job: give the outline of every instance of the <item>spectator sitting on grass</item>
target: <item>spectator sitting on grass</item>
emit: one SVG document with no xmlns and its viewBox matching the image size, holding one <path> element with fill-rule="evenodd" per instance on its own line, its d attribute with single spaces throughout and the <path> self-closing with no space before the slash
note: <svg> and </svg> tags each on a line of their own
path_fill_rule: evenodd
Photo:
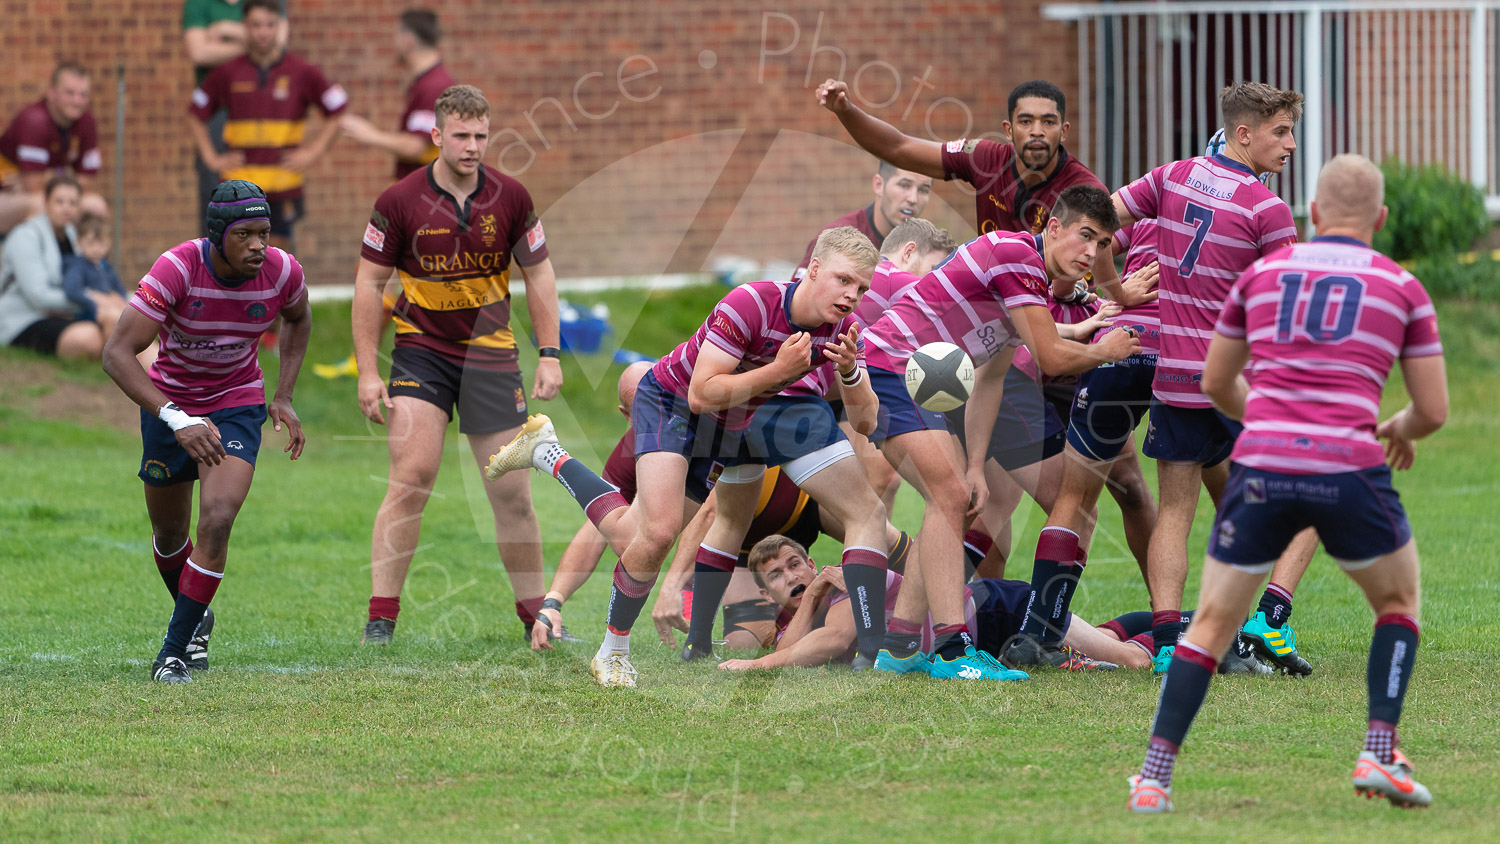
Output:
<svg viewBox="0 0 1500 844">
<path fill-rule="evenodd" d="M 82 193 L 78 181 L 68 176 L 54 176 L 44 187 L 44 212 L 24 221 L 9 233 L 0 262 L 0 344 L 22 347 L 58 357 L 100 359 L 104 340 L 99 324 L 81 317 L 63 290 L 62 255 L 78 253 L 75 223 Z"/>
<path fill-rule="evenodd" d="M 62 255 L 62 278 L 64 294 L 77 308 L 78 316 L 100 323 L 107 337 L 109 327 L 118 319 L 120 309 L 124 306 L 125 288 L 108 259 L 112 244 L 107 218 L 84 212 L 76 225 L 78 253 Z M 114 318 L 106 320 L 112 310 Z"/>
</svg>

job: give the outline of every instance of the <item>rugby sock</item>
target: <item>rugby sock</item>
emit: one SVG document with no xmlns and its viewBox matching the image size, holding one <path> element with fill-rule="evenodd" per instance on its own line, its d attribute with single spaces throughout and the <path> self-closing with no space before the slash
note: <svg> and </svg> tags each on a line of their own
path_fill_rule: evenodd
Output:
<svg viewBox="0 0 1500 844">
<path fill-rule="evenodd" d="M 842 557 L 842 569 L 854 616 L 858 652 L 873 659 L 881 648 L 885 633 L 887 553 L 865 546 L 845 546 Z"/>
<path fill-rule="evenodd" d="M 1175 646 L 1180 638 L 1183 630 L 1181 609 L 1153 611 L 1152 633 L 1155 649 L 1159 653 L 1161 648 Z"/>
<path fill-rule="evenodd" d="M 1385 614 L 1376 619 L 1367 670 L 1367 684 L 1369 696 L 1369 728 L 1365 749 L 1375 751 L 1383 763 L 1390 764 L 1396 743 L 1395 726 L 1399 721 L 1410 675 L 1414 665 L 1420 630 L 1417 620 L 1406 614 Z"/>
<path fill-rule="evenodd" d="M 532 598 L 515 601 L 515 610 L 518 617 L 528 628 L 534 624 L 536 620 L 544 599 L 541 595 Z"/>
<path fill-rule="evenodd" d="M 977 569 L 993 546 L 993 539 L 985 531 L 978 529 L 970 529 L 965 533 L 963 541 L 966 570 L 965 581 L 972 579 Z"/>
<path fill-rule="evenodd" d="M 380 597 L 372 596 L 369 603 L 368 620 L 387 619 L 396 622 L 400 609 L 400 596 L 390 597 Z"/>
<path fill-rule="evenodd" d="M 887 623 L 881 648 L 897 658 L 907 658 L 917 652 L 922 643 L 922 628 L 919 624 L 893 616 Z"/>
<path fill-rule="evenodd" d="M 700 649 L 711 648 L 713 627 L 724 594 L 730 582 L 737 560 L 737 556 L 706 545 L 700 545 L 695 558 L 693 584 L 695 601 L 699 611 L 688 620 L 690 628 L 688 642 Z"/>
<path fill-rule="evenodd" d="M 966 624 L 943 624 L 934 626 L 934 653 L 939 657 L 950 661 L 965 655 L 967 648 L 971 647 L 973 642 Z"/>
<path fill-rule="evenodd" d="M 558 445 L 549 442 L 544 449 L 549 459 L 540 462 L 577 502 L 591 522 L 597 527 L 605 516 L 614 510 L 629 505 L 617 489 L 601 478 L 580 461 L 572 457 Z"/>
<path fill-rule="evenodd" d="M 608 610 L 606 636 L 597 655 L 602 658 L 613 652 L 628 652 L 630 631 L 644 606 L 656 579 L 654 573 L 650 580 L 642 581 L 631 576 L 620 561 L 615 568 L 613 585 Z"/>
<path fill-rule="evenodd" d="M 912 541 L 910 537 L 905 531 L 901 531 L 889 554 L 888 563 L 888 569 L 899 574 L 904 574 L 907 561 L 911 549 Z"/>
<path fill-rule="evenodd" d="M 206 610 L 223 578 L 223 574 L 210 572 L 196 565 L 191 559 L 187 559 L 182 573 L 174 608 L 158 659 L 170 657 L 183 658 L 189 641 L 203 619 Z"/>
<path fill-rule="evenodd" d="M 193 549 L 191 539 L 186 539 L 182 547 L 170 554 L 163 554 L 157 545 L 154 534 L 152 540 L 153 555 L 160 575 L 173 599 L 178 597 L 178 586 L 185 562 Z"/>
<path fill-rule="evenodd" d="M 1111 621 L 1099 626 L 1107 629 L 1111 629 L 1116 631 L 1122 641 L 1130 639 L 1142 634 L 1149 634 L 1152 628 L 1153 614 L 1148 611 L 1135 611 L 1120 615 Z"/>
<path fill-rule="evenodd" d="M 1205 698 L 1218 661 L 1213 655 L 1189 643 L 1178 643 L 1164 682 L 1152 731 L 1152 736 L 1141 772 L 1143 779 L 1155 779 L 1169 786 L 1177 752 Z"/>
<path fill-rule="evenodd" d="M 1292 595 L 1291 591 L 1274 582 L 1269 583 L 1260 600 L 1257 611 L 1264 614 L 1267 622 L 1271 627 L 1280 629 L 1289 618 L 1292 610 Z"/>
<path fill-rule="evenodd" d="M 1061 639 L 1061 627 L 1056 625 L 1055 616 L 1059 607 L 1066 607 L 1067 594 L 1078 577 L 1073 564 L 1080 552 L 1078 535 L 1072 531 L 1059 527 L 1048 527 L 1041 531 L 1038 541 L 1032 579 L 1032 587 L 1022 627 L 1020 633 L 1041 641 L 1057 641 Z"/>
</svg>

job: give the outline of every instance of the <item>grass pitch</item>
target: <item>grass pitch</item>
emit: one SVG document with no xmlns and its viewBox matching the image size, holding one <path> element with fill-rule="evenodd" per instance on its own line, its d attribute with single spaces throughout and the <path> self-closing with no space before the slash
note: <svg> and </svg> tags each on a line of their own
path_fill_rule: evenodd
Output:
<svg viewBox="0 0 1500 844">
<path fill-rule="evenodd" d="M 1231 678 L 1216 681 L 1174 777 L 1178 814 L 1156 819 L 1127 816 L 1124 779 L 1138 767 L 1160 683 L 1141 671 L 1082 677 L 1039 671 L 1030 683 L 981 686 L 798 669 L 735 675 L 677 661 L 644 622 L 634 639 L 642 687 L 635 692 L 599 690 L 586 674 L 593 644 L 537 656 L 523 646 L 477 473 L 454 429 L 426 519 L 394 647 L 361 649 L 372 518 L 384 491 L 386 444 L 359 419 L 351 381 L 321 382 L 306 368 L 294 402 L 310 434 L 305 458 L 290 464 L 269 425 L 253 491 L 237 523 L 212 646 L 213 670 L 188 687 L 161 687 L 146 680 L 170 607 L 153 567 L 138 480 L 139 435 L 89 419 L 62 421 L 47 400 L 62 390 L 109 393 L 114 388 L 93 367 L 48 365 L 46 379 L 17 380 L 41 364 L 17 352 L 0 352 L 0 584 L 0 839 L 319 840 L 380 836 L 400 840 L 1148 840 L 1493 840 L 1500 750 L 1494 663 L 1500 654 L 1500 534 L 1488 503 L 1500 489 L 1493 396 L 1500 387 L 1500 310 L 1451 304 L 1440 308 L 1454 405 L 1449 427 L 1420 447 L 1418 467 L 1397 478 L 1424 556 L 1423 640 L 1402 726 L 1404 746 L 1437 799 L 1428 812 L 1399 812 L 1354 798 L 1348 779 L 1364 725 L 1364 663 L 1372 619 L 1355 588 L 1323 557 L 1299 588 L 1293 622 L 1316 673 L 1308 680 Z M 619 366 L 567 356 L 565 396 L 547 406 L 569 448 L 596 466 L 624 429 L 611 397 Z M 628 347 L 657 355 L 695 328 L 721 288 L 665 295 L 607 294 Z M 1145 591 L 1120 539 L 1118 516 L 1108 503 L 1076 612 L 1093 622 L 1145 606 Z M 550 566 L 581 520 L 578 510 L 553 482 L 533 484 Z M 310 362 L 336 359 L 349 348 L 346 309 L 317 307 Z M 569 627 L 597 643 L 609 580 L 598 576 L 565 608 Z M 1026 578 L 1040 514 L 1018 513 L 1011 576 Z M 920 506 L 904 491 L 896 523 L 914 529 Z M 1191 547 L 1201 555 L 1210 518 L 1205 497 Z M 838 549 L 824 541 L 813 554 L 833 560 Z M 1393 386 L 1387 408 L 1405 399 Z"/>
</svg>

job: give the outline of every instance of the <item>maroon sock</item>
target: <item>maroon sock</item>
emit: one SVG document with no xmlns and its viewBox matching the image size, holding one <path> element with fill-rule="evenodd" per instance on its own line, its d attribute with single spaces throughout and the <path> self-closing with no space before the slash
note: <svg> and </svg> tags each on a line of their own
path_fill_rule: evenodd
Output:
<svg viewBox="0 0 1500 844">
<path fill-rule="evenodd" d="M 210 604 L 223 578 L 223 574 L 210 572 L 195 564 L 190 560 L 186 560 L 178 585 L 179 594 L 184 595 L 204 605 Z"/>
<path fill-rule="evenodd" d="M 397 620 L 400 608 L 400 596 L 390 597 L 380 597 L 372 596 L 369 603 L 369 620 L 387 619 L 393 622 Z"/>
<path fill-rule="evenodd" d="M 530 626 L 535 622 L 542 605 L 543 597 L 539 596 L 532 598 L 515 601 L 515 610 L 518 617 L 524 624 Z"/>
<path fill-rule="evenodd" d="M 178 585 L 182 575 L 184 565 L 193 550 L 191 539 L 185 541 L 183 547 L 168 555 L 164 555 L 157 547 L 155 535 L 152 540 L 153 554 L 157 569 L 174 601 L 178 594 Z"/>
</svg>

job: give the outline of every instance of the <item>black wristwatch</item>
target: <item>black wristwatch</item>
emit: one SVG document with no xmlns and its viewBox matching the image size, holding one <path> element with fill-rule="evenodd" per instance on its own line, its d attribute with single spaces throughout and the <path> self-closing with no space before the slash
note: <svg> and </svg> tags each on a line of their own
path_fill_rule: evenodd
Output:
<svg viewBox="0 0 1500 844">
<path fill-rule="evenodd" d="M 539 348 L 538 353 L 539 357 L 544 358 L 560 358 L 560 351 L 559 347 L 543 346 Z"/>
</svg>

